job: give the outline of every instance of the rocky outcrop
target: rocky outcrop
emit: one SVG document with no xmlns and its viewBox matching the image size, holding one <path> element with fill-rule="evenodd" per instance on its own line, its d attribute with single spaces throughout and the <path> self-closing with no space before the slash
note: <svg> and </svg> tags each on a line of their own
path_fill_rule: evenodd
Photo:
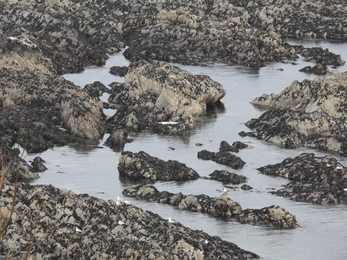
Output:
<svg viewBox="0 0 347 260">
<path fill-rule="evenodd" d="M 222 141 L 220 144 L 219 152 L 225 152 L 227 151 L 234 152 L 238 153 L 240 149 L 249 148 L 251 148 L 252 147 L 248 145 L 239 141 L 233 142 L 233 144 L 231 145 L 226 141 Z"/>
<path fill-rule="evenodd" d="M 166 129 L 170 132 L 176 132 L 190 129 L 194 124 L 194 117 L 204 113 L 208 104 L 212 104 L 217 102 L 225 96 L 226 90 L 218 83 L 207 76 L 198 75 L 194 75 L 186 71 L 175 66 L 164 63 L 143 61 L 130 64 L 128 73 L 125 76 L 125 82 L 122 88 L 113 88 L 116 93 L 110 96 L 109 101 L 118 104 L 120 107 L 115 115 L 107 121 L 111 124 L 116 125 L 137 131 L 149 128 L 153 129 L 157 132 L 162 132 Z"/>
<path fill-rule="evenodd" d="M 205 150 L 203 150 L 198 152 L 197 156 L 199 159 L 216 161 L 215 162 L 217 163 L 229 166 L 234 169 L 238 169 L 243 168 L 243 167 L 246 163 L 239 157 L 234 155 L 229 152 L 213 152 Z"/>
<path fill-rule="evenodd" d="M 189 211 L 205 213 L 215 217 L 226 218 L 233 218 L 242 223 L 249 223 L 253 224 L 271 226 L 279 228 L 294 228 L 298 226 L 295 217 L 281 207 L 277 206 L 266 207 L 259 210 L 250 209 L 242 210 L 240 204 L 230 199 L 228 193 L 223 193 L 220 197 L 212 198 L 206 195 L 183 195 L 181 192 L 176 194 L 165 191 L 160 192 L 153 186 L 147 186 L 141 185 L 136 187 L 123 190 L 123 195 L 143 200 L 157 202 L 165 204 L 169 204 L 176 207 L 180 210 L 189 210 Z"/>
<path fill-rule="evenodd" d="M 299 54 L 303 56 L 308 48 L 291 46 L 283 42 L 281 36 L 306 36 L 345 39 L 345 9 L 343 0 L 326 3 L 321 0 L 317 5 L 316 1 L 274 3 L 267 1 L 229 1 L 225 0 L 211 1 L 189 1 L 141 2 L 137 0 L 124 1 L 118 0 L 95 0 L 79 1 L 65 0 L 58 4 L 52 1 L 6 1 L 1 5 L 0 32 L 5 36 L 21 37 L 29 40 L 38 46 L 47 58 L 51 59 L 55 68 L 59 74 L 81 71 L 84 67 L 92 65 L 103 65 L 108 57 L 106 53 L 113 53 L 125 46 L 129 46 L 124 55 L 132 61 L 141 59 L 166 61 L 193 65 L 212 62 L 221 62 L 256 67 L 264 66 L 268 62 L 278 61 L 295 58 Z M 313 59 L 319 59 L 327 65 L 322 51 Z M 341 64 L 341 59 L 336 55 L 334 64 Z"/>
<path fill-rule="evenodd" d="M 334 158 L 328 156 L 322 157 L 317 157 L 312 153 L 304 153 L 294 158 L 287 158 L 282 162 L 277 164 L 264 166 L 257 169 L 263 174 L 273 176 L 279 176 L 292 181 L 283 188 L 271 193 L 281 196 L 287 197 L 293 200 L 303 202 L 308 202 L 318 204 L 338 204 L 340 203 L 347 204 L 347 169 Z"/>
<path fill-rule="evenodd" d="M 175 160 L 164 161 L 158 158 L 150 156 L 150 155 L 142 151 L 135 153 L 129 152 L 127 151 L 122 153 L 119 159 L 118 169 L 120 176 L 132 179 L 138 179 L 154 181 L 158 180 L 167 181 L 176 181 L 195 180 L 200 177 L 198 173 L 194 170 L 186 165 Z"/>
<path fill-rule="evenodd" d="M 112 68 L 111 66 L 109 73 L 113 75 L 123 77 L 127 74 L 128 70 L 128 67 L 126 66 L 113 66 Z"/>
<path fill-rule="evenodd" d="M 32 186 L 28 184 L 20 183 L 15 201 L 14 210 L 10 224 L 2 235 L 2 242 L 0 246 L 0 254 L 6 258 L 17 259 L 23 259 L 28 251 L 33 259 L 138 259 L 142 258 L 149 259 L 216 259 L 220 258 L 237 259 L 260 258 L 255 254 L 244 250 L 232 243 L 215 236 L 210 236 L 202 231 L 191 230 L 177 222 L 169 221 L 151 212 L 142 210 L 134 206 L 123 203 L 118 205 L 112 200 L 106 201 L 83 194 L 78 195 L 68 190 L 61 190 L 49 185 Z M 4 218 L 8 217 L 11 209 L 13 193 L 13 185 L 6 183 L 2 190 L 2 195 L 0 201 L 0 209 Z"/>
<path fill-rule="evenodd" d="M 105 143 L 108 146 L 112 148 L 116 151 L 118 152 L 123 150 L 126 143 L 130 142 L 130 140 L 128 138 L 128 133 L 126 130 L 122 129 L 117 129 L 113 131 L 107 139 Z"/>
<path fill-rule="evenodd" d="M 214 172 L 209 175 L 211 180 L 215 180 L 220 181 L 224 183 L 227 183 L 238 184 L 246 182 L 247 178 L 245 176 L 236 174 L 236 173 L 229 172 L 225 170 L 215 170 Z"/>
<path fill-rule="evenodd" d="M 0 90 L 2 94 L 0 98 L 0 134 L 10 137 L 13 143 L 18 143 L 29 152 L 41 152 L 55 145 L 62 145 L 73 142 L 80 142 L 84 139 L 100 139 L 104 132 L 102 106 L 102 102 L 98 99 L 90 96 L 78 86 L 54 74 L 54 69 L 50 60 L 46 59 L 39 48 L 34 44 L 22 39 L 14 38 L 0 38 L 2 51 L 0 62 Z"/>
<path fill-rule="evenodd" d="M 249 23 L 256 27 L 269 31 L 273 31 L 283 36 L 292 37 L 308 37 L 347 40 L 347 24 L 346 20 L 347 14 L 347 8 L 343 0 L 325 1 L 326 0 L 310 1 L 289 1 L 281 0 L 275 2 L 271 0 L 255 1 L 257 0 L 249 0 L 243 1 L 233 0 L 232 3 L 236 5 L 241 6 L 247 10 L 250 15 Z"/>
<path fill-rule="evenodd" d="M 262 139 L 290 148 L 301 146 L 336 152 L 347 156 L 346 141 L 346 129 L 345 122 L 347 118 L 346 101 L 347 73 L 334 71 L 329 73 L 323 78 L 317 78 L 313 80 L 305 80 L 301 82 L 295 81 L 278 95 L 272 94 L 265 94 L 253 100 L 251 104 L 271 109 L 257 119 L 253 119 L 245 123 L 248 127 L 255 130 L 254 134 L 257 138 Z"/>
</svg>

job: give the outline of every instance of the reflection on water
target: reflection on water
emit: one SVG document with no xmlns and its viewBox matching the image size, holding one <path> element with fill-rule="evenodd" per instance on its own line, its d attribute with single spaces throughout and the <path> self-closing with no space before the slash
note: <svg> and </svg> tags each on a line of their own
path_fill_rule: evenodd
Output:
<svg viewBox="0 0 347 260">
<path fill-rule="evenodd" d="M 230 220 L 226 221 L 202 214 L 176 210 L 173 206 L 127 199 L 134 204 L 144 209 L 152 211 L 166 218 L 171 217 L 194 229 L 203 230 L 209 234 L 219 236 L 259 255 L 265 260 L 292 259 L 333 259 L 338 260 L 347 259 L 347 205 L 323 206 L 296 202 L 269 194 L 269 190 L 282 188 L 288 181 L 284 179 L 261 175 L 256 169 L 267 164 L 279 163 L 288 157 L 294 157 L 304 152 L 313 152 L 318 156 L 324 156 L 328 154 L 318 151 L 304 148 L 292 149 L 282 149 L 267 142 L 248 137 L 241 138 L 238 133 L 242 131 L 251 131 L 243 124 L 252 118 L 258 117 L 264 112 L 248 103 L 264 93 L 279 93 L 294 80 L 313 79 L 318 76 L 298 72 L 302 67 L 313 64 L 299 60 L 297 66 L 292 63 L 274 63 L 256 70 L 238 66 L 229 66 L 218 64 L 207 67 L 179 66 L 195 74 L 205 74 L 220 83 L 228 90 L 221 106 L 209 107 L 206 114 L 196 118 L 196 127 L 190 131 L 180 135 L 162 135 L 147 133 L 129 133 L 134 141 L 125 145 L 125 150 L 136 152 L 142 150 L 163 160 L 177 160 L 196 170 L 202 176 L 207 176 L 215 170 L 226 170 L 241 174 L 248 178 L 248 183 L 254 190 L 248 191 L 241 190 L 239 185 L 233 185 L 233 189 L 229 192 L 230 197 L 241 204 L 242 208 L 259 208 L 278 204 L 296 216 L 300 227 L 293 230 L 280 230 L 243 224 Z M 107 135 L 98 143 L 57 147 L 41 154 L 48 168 L 35 183 L 52 184 L 60 188 L 69 189 L 77 193 L 85 193 L 105 199 L 114 199 L 118 196 L 122 197 L 122 190 L 135 184 L 135 182 L 120 178 L 117 169 L 119 153 L 104 145 Z M 241 141 L 250 144 L 253 148 L 241 150 L 238 154 L 246 163 L 243 169 L 235 170 L 211 161 L 198 160 L 197 153 L 201 150 L 218 151 L 221 140 L 230 142 Z M 113 81 L 123 82 L 123 79 L 108 73 L 110 67 L 115 65 L 124 66 L 129 63 L 120 55 L 113 55 L 104 68 L 91 68 L 80 74 L 65 75 L 66 77 L 82 87 L 97 80 L 108 86 Z M 195 181 L 181 183 L 173 182 L 155 182 L 156 188 L 161 191 L 166 190 L 170 192 L 187 194 L 206 194 L 213 197 L 220 195 L 221 182 L 200 179 Z M 347 44 L 333 44 L 325 41 L 299 40 L 289 39 L 289 43 L 310 46 L 321 46 L 341 55 L 347 61 Z M 347 166 L 347 158 L 334 155 L 341 163 Z M 346 65 L 338 68 L 341 71 L 346 71 Z M 36 156 L 27 154 L 27 161 Z"/>
</svg>

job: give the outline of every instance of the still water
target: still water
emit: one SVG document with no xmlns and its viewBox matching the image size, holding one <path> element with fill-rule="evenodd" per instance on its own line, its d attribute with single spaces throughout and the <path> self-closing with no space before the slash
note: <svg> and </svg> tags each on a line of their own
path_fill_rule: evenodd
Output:
<svg viewBox="0 0 347 260">
<path fill-rule="evenodd" d="M 287 260 L 326 259 L 343 260 L 347 259 L 347 205 L 323 206 L 295 202 L 269 194 L 270 190 L 279 188 L 288 182 L 284 179 L 260 175 L 255 168 L 280 162 L 288 157 L 294 157 L 303 152 L 314 152 L 318 156 L 323 156 L 328 154 L 303 148 L 290 150 L 282 149 L 274 145 L 249 137 L 241 138 L 237 133 L 250 130 L 244 125 L 249 119 L 260 116 L 263 112 L 252 106 L 249 102 L 264 93 L 278 93 L 295 80 L 313 79 L 317 76 L 298 72 L 302 67 L 313 64 L 299 60 L 297 66 L 290 63 L 274 63 L 260 69 L 255 69 L 217 64 L 206 67 L 179 66 L 195 74 L 208 75 L 227 89 L 227 94 L 223 99 L 224 109 L 211 112 L 200 120 L 197 126 L 191 133 L 178 136 L 167 136 L 143 133 L 129 136 L 135 141 L 125 145 L 125 150 L 136 152 L 141 150 L 164 160 L 172 159 L 182 162 L 196 170 L 202 176 L 207 176 L 215 170 L 228 170 L 248 177 L 248 184 L 255 189 L 248 191 L 239 190 L 240 185 L 235 185 L 235 189 L 229 192 L 230 197 L 241 204 L 242 208 L 260 208 L 273 205 L 278 205 L 295 215 L 300 227 L 293 230 L 275 230 L 271 228 L 241 224 L 232 220 L 228 221 L 217 219 L 203 214 L 180 211 L 170 206 L 128 199 L 136 206 L 159 214 L 164 218 L 170 217 L 193 229 L 202 230 L 210 234 L 235 243 L 242 248 L 258 254 L 265 260 Z M 32 183 L 37 184 L 51 184 L 59 188 L 69 189 L 77 193 L 86 193 L 106 200 L 111 199 L 116 200 L 117 195 L 122 197 L 122 190 L 133 183 L 123 183 L 119 180 L 117 167 L 120 154 L 104 145 L 107 135 L 98 144 L 58 147 L 49 150 L 39 155 L 46 160 L 47 171 L 40 174 L 41 178 Z M 199 160 L 196 153 L 201 150 L 218 151 L 220 142 L 224 140 L 229 142 L 240 141 L 250 144 L 253 148 L 241 150 L 238 155 L 247 163 L 243 169 L 237 170 L 208 161 Z M 121 83 L 124 79 L 107 73 L 112 65 L 127 66 L 129 62 L 120 53 L 111 57 L 105 66 L 88 68 L 82 74 L 69 74 L 63 76 L 81 87 L 98 80 L 106 85 L 116 81 Z M 221 195 L 218 191 L 222 186 L 218 181 L 197 180 L 183 183 L 173 182 L 157 182 L 155 185 L 159 191 L 165 190 L 176 193 L 191 194 L 206 194 L 213 197 Z M 326 41 L 293 40 L 287 42 L 309 46 L 321 46 L 341 55 L 347 62 L 347 43 L 330 43 Z M 334 155 L 343 164 L 347 167 L 347 159 Z M 34 158 L 37 154 L 26 155 L 27 160 Z M 343 72 L 347 70 L 346 65 L 337 69 Z M 106 115 L 112 115 L 115 111 L 105 110 Z M 195 146 L 199 142 L 203 147 Z M 106 94 L 102 99 L 107 100 Z"/>
</svg>

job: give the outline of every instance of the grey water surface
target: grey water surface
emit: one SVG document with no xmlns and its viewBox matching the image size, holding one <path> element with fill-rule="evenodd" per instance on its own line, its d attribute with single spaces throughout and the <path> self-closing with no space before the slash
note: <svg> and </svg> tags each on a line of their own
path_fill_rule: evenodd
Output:
<svg viewBox="0 0 347 260">
<path fill-rule="evenodd" d="M 254 69 L 238 66 L 229 66 L 222 64 L 206 66 L 179 66 L 195 74 L 204 74 L 221 83 L 228 92 L 222 100 L 224 108 L 217 111 L 209 111 L 208 115 L 201 117 L 198 121 L 197 127 L 188 134 L 176 136 L 167 136 L 147 133 L 131 134 L 133 142 L 125 145 L 125 150 L 136 152 L 141 150 L 164 160 L 172 159 L 180 161 L 193 168 L 202 176 L 207 176 L 215 170 L 223 169 L 244 175 L 248 178 L 248 184 L 255 189 L 248 191 L 242 191 L 237 184 L 229 193 L 230 197 L 241 204 L 242 208 L 260 208 L 273 205 L 278 205 L 295 215 L 300 227 L 293 230 L 277 230 L 272 228 L 242 224 L 232 220 L 226 221 L 203 214 L 177 210 L 171 206 L 128 199 L 136 206 L 157 213 L 165 218 L 170 217 L 193 229 L 202 230 L 210 234 L 235 243 L 242 248 L 258 254 L 264 260 L 287 260 L 326 259 L 343 260 L 347 259 L 347 205 L 324 206 L 295 202 L 288 199 L 271 195 L 269 191 L 280 188 L 289 181 L 284 179 L 265 176 L 258 173 L 256 167 L 277 163 L 288 157 L 294 157 L 303 152 L 313 152 L 318 156 L 332 155 L 303 148 L 288 150 L 254 138 L 247 137 L 243 138 L 237 134 L 241 131 L 250 131 L 244 124 L 252 118 L 259 116 L 264 112 L 252 106 L 249 102 L 264 93 L 279 93 L 294 80 L 312 79 L 317 76 L 298 72 L 302 67 L 313 64 L 299 60 L 297 65 L 290 63 L 274 63 L 260 69 Z M 38 155 L 46 160 L 47 171 L 40 174 L 41 178 L 34 181 L 33 184 L 51 184 L 59 188 L 72 190 L 76 193 L 85 193 L 107 200 L 116 200 L 117 196 L 122 197 L 122 190 L 134 184 L 120 182 L 117 166 L 120 154 L 104 145 L 107 135 L 98 143 L 90 145 L 73 145 L 54 148 L 40 154 L 27 154 L 25 159 L 30 160 Z M 208 161 L 199 160 L 196 153 L 201 150 L 218 151 L 220 142 L 224 140 L 229 142 L 240 141 L 250 144 L 253 148 L 241 150 L 238 154 L 246 163 L 244 169 L 236 170 Z M 98 80 L 106 85 L 115 81 L 122 82 L 123 78 L 109 74 L 109 68 L 115 65 L 126 66 L 130 63 L 120 54 L 112 55 L 104 67 L 90 67 L 80 74 L 68 74 L 63 76 L 81 87 Z M 206 194 L 213 197 L 221 195 L 218 190 L 223 186 L 220 182 L 201 179 L 182 183 L 174 182 L 160 182 L 154 183 L 158 190 L 165 190 L 176 193 L 191 194 Z M 347 62 L 347 43 L 333 43 L 326 41 L 288 39 L 290 44 L 301 44 L 308 47 L 321 46 L 341 55 Z M 347 167 L 347 158 L 333 155 L 343 164 Z M 112 115 L 115 110 L 105 110 L 106 115 Z M 341 71 L 347 71 L 347 65 L 337 68 Z M 107 100 L 106 94 L 102 99 Z M 196 146 L 197 142 L 203 146 Z"/>
</svg>

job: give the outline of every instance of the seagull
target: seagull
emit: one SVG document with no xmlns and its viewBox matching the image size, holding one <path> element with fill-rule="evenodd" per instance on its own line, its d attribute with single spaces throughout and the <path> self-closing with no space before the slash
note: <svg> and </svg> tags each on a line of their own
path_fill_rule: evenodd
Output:
<svg viewBox="0 0 347 260">
<path fill-rule="evenodd" d="M 332 165 L 328 164 L 325 166 L 329 167 Z"/>
<path fill-rule="evenodd" d="M 347 188 L 344 188 L 343 191 L 347 192 Z"/>
<path fill-rule="evenodd" d="M 123 202 L 123 198 L 122 200 L 118 195 L 117 197 L 117 201 L 122 202 Z"/>
<path fill-rule="evenodd" d="M 125 200 L 124 203 L 127 204 L 131 204 L 130 201 Z"/>
<path fill-rule="evenodd" d="M 116 203 L 116 205 L 121 205 L 122 203 L 121 202 L 117 200 Z"/>
<path fill-rule="evenodd" d="M 77 227 L 75 227 L 75 231 L 78 232 L 82 232 L 82 230 Z"/>
<path fill-rule="evenodd" d="M 342 166 L 337 166 L 336 169 L 338 170 L 342 170 L 343 169 Z"/>
<path fill-rule="evenodd" d="M 207 239 L 203 242 L 206 244 L 208 244 L 209 243 Z"/>
<path fill-rule="evenodd" d="M 171 218 L 170 216 L 168 219 L 169 224 L 170 223 L 174 223 L 176 222 L 172 219 Z"/>
<path fill-rule="evenodd" d="M 123 221 L 119 220 L 118 223 L 119 225 L 123 225 L 125 223 Z"/>
<path fill-rule="evenodd" d="M 230 191 L 228 189 L 224 187 L 223 190 L 224 193 L 226 193 Z"/>
</svg>

